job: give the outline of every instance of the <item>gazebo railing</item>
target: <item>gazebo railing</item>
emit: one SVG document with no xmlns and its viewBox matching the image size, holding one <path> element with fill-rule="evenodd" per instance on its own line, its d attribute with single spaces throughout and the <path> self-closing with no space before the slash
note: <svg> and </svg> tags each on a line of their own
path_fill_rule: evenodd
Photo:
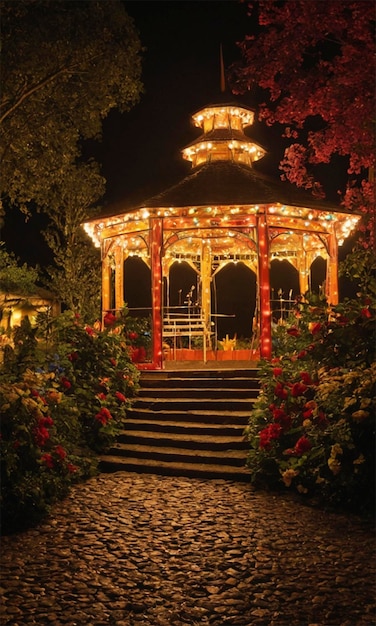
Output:
<svg viewBox="0 0 376 626">
<path fill-rule="evenodd" d="M 178 342 L 184 337 L 188 337 L 188 347 L 192 348 L 192 338 L 197 337 L 202 337 L 203 345 L 203 356 L 204 362 L 206 362 L 207 344 L 209 343 L 212 333 L 207 323 L 203 317 L 199 307 L 196 306 L 192 307 L 170 307 L 165 310 L 163 320 L 163 339 L 172 338 L 173 356 L 176 360 L 176 351 L 178 346 Z"/>
</svg>

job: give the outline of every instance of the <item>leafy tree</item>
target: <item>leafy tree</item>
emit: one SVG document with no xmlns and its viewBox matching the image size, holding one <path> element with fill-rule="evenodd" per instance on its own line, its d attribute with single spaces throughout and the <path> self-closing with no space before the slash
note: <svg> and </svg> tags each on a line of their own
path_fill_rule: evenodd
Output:
<svg viewBox="0 0 376 626">
<path fill-rule="evenodd" d="M 35 268 L 31 268 L 24 264 L 20 265 L 13 254 L 6 251 L 3 243 L 0 247 L 0 291 L 2 299 L 6 299 L 11 294 L 15 294 L 25 296 L 35 293 L 37 280 L 38 280 L 38 270 Z"/>
<path fill-rule="evenodd" d="M 98 1 L 94 0 L 3 0 L 1 5 L 2 13 L 2 84 L 0 118 L 1 145 L 0 160 L 2 169 L 1 186 L 1 198 L 26 210 L 27 204 L 32 201 L 41 208 L 49 204 L 49 190 L 54 185 L 63 186 L 67 172 L 80 156 L 80 140 L 100 137 L 102 121 L 113 108 L 126 112 L 137 102 L 141 89 L 140 76 L 141 72 L 140 41 L 132 19 L 126 13 L 122 2 L 115 0 Z"/>
<path fill-rule="evenodd" d="M 375 212 L 373 174 L 376 156 L 374 125 L 375 103 L 374 76 L 375 40 L 374 36 L 375 22 L 373 2 L 346 0 L 341 1 L 311 2 L 304 0 L 260 0 L 249 4 L 250 11 L 258 16 L 260 31 L 256 36 L 248 36 L 240 45 L 244 61 L 234 67 L 232 79 L 234 92 L 242 93 L 256 84 L 265 91 L 267 101 L 260 106 L 260 118 L 270 125 L 279 123 L 285 126 L 285 135 L 295 141 L 286 149 L 281 166 L 285 177 L 297 185 L 323 192 L 308 168 L 323 163 L 329 164 L 336 154 L 347 159 L 349 180 L 343 203 L 347 208 L 361 210 L 364 215 L 362 226 L 364 246 L 375 245 Z"/>
<path fill-rule="evenodd" d="M 50 278 L 49 287 L 71 311 L 79 312 L 89 321 L 97 318 L 100 310 L 100 288 L 101 282 L 100 265 L 100 254 L 83 230 L 81 225 L 90 213 L 91 208 L 103 194 L 105 181 L 99 174 L 98 169 L 95 163 L 88 163 L 70 167 L 67 172 L 63 186 L 55 185 L 50 188 L 48 213 L 50 220 L 50 225 L 44 233 L 47 242 L 54 255 L 54 265 L 46 269 Z"/>
</svg>

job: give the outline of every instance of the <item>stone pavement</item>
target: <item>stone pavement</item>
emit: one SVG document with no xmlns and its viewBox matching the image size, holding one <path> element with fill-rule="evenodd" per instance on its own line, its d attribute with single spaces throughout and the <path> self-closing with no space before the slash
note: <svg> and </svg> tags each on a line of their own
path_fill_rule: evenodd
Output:
<svg viewBox="0 0 376 626">
<path fill-rule="evenodd" d="M 2 539 L 0 625 L 105 626 L 371 626 L 375 625 L 375 536 L 371 525 L 353 516 L 322 512 L 300 504 L 288 497 L 255 492 L 249 484 L 213 480 L 119 473 L 103 474 L 75 487 L 69 497 L 55 507 L 50 518 L 37 528 Z"/>
</svg>

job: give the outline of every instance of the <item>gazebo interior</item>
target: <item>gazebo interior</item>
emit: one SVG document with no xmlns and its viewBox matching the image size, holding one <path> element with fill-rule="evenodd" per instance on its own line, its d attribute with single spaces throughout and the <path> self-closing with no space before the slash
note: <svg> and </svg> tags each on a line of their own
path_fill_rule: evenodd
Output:
<svg viewBox="0 0 376 626">
<path fill-rule="evenodd" d="M 285 183 L 263 175 L 253 164 L 264 156 L 265 150 L 244 132 L 253 123 L 254 115 L 252 109 L 234 104 L 219 104 L 206 107 L 193 115 L 194 124 L 202 134 L 182 150 L 182 157 L 192 163 L 192 173 L 169 189 L 131 209 L 108 212 L 86 222 L 83 227 L 102 252 L 102 302 L 103 318 L 108 311 L 117 312 L 126 302 L 132 316 L 150 317 L 151 323 L 152 349 L 146 362 L 140 368 L 163 369 L 168 361 L 201 360 L 253 360 L 272 357 L 272 322 L 283 322 L 297 298 L 308 291 L 321 289 L 332 305 L 338 303 L 338 248 L 354 229 L 359 217 Z M 285 276 L 279 285 L 276 276 Z"/>
</svg>

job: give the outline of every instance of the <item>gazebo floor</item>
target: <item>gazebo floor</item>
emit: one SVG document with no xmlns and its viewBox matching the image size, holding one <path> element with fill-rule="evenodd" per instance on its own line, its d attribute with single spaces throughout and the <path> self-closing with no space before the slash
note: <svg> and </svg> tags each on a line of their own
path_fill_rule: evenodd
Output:
<svg viewBox="0 0 376 626">
<path fill-rule="evenodd" d="M 253 369 L 257 367 L 258 360 L 238 360 L 211 360 L 207 361 L 199 360 L 188 360 L 180 361 L 178 360 L 174 361 L 172 360 L 164 361 L 163 366 L 163 370 L 199 370 L 203 369 L 210 370 L 237 369 Z"/>
</svg>

